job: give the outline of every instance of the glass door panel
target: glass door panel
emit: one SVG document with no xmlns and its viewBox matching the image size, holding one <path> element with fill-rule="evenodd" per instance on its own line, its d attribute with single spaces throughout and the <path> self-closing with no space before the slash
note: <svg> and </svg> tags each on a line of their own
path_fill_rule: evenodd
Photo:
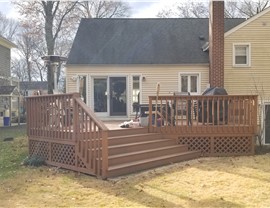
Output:
<svg viewBox="0 0 270 208">
<path fill-rule="evenodd" d="M 94 111 L 97 112 L 107 112 L 107 78 L 94 78 Z"/>
<path fill-rule="evenodd" d="M 110 84 L 110 115 L 113 116 L 120 116 L 127 115 L 127 107 L 126 88 L 126 77 L 111 77 L 109 78 Z"/>
</svg>

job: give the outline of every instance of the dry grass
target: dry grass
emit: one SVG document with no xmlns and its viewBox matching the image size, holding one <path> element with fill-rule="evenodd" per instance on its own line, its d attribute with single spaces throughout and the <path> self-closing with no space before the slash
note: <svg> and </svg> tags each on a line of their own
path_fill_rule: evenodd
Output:
<svg viewBox="0 0 270 208">
<path fill-rule="evenodd" d="M 212 158 L 203 158 L 195 160 L 146 171 L 141 173 L 103 181 L 87 175 L 76 175 L 75 173 L 50 167 L 32 168 L 21 167 L 16 176 L 0 180 L 0 207 L 176 207 L 270 207 L 270 154 L 265 154 L 248 157 Z"/>
<path fill-rule="evenodd" d="M 25 127 L 4 128 L 0 129 L 0 207 L 118 207 L 253 207 L 270 207 L 270 153 L 266 154 L 247 157 L 207 158 L 202 158 L 195 160 L 171 165 L 143 172 L 136 174 L 103 181 L 87 175 L 78 175 L 73 172 L 50 167 L 45 167 L 35 168 L 25 167 L 20 164 L 27 154 L 27 140 L 25 134 Z M 14 141 L 6 142 L 2 140 L 6 137 L 15 137 Z"/>
</svg>

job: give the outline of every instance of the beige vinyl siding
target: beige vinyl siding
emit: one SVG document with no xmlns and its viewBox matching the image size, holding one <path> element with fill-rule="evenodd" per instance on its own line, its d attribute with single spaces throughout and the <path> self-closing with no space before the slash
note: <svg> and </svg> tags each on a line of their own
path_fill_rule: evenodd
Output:
<svg viewBox="0 0 270 208">
<path fill-rule="evenodd" d="M 141 103 L 148 104 L 148 96 L 156 95 L 156 86 L 159 81 L 160 85 L 160 95 L 173 95 L 169 93 L 179 90 L 179 72 L 193 72 L 200 73 L 201 84 L 200 88 L 202 92 L 206 87 L 208 83 L 208 73 L 209 65 L 143 65 L 128 65 L 122 66 L 109 65 L 105 66 L 67 66 L 66 72 L 67 84 L 67 92 L 77 92 L 77 83 L 70 78 L 79 74 L 86 74 L 89 76 L 88 87 L 88 99 L 91 99 L 92 89 L 91 76 L 127 76 L 128 78 L 127 94 L 128 102 L 128 118 L 132 113 L 131 105 L 132 91 L 132 75 L 140 75 L 145 78 L 145 81 L 142 81 L 141 90 L 141 99 L 142 97 Z M 93 104 L 93 100 L 89 100 L 90 106 Z"/>
<path fill-rule="evenodd" d="M 270 11 L 246 25 L 226 36 L 225 37 L 225 51 L 224 55 L 225 61 L 225 87 L 229 94 L 257 94 L 261 96 L 265 99 L 270 98 L 270 31 Z M 238 43 L 243 43 L 250 44 L 251 59 L 251 63 L 250 67 L 233 67 L 233 45 Z"/>
</svg>

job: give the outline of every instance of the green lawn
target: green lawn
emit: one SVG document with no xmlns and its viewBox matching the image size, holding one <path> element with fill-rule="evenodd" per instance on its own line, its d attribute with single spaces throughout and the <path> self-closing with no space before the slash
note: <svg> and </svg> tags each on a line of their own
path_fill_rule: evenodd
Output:
<svg viewBox="0 0 270 208">
<path fill-rule="evenodd" d="M 23 161 L 27 156 L 28 152 L 28 148 L 26 134 L 26 128 L 25 124 L 20 126 L 4 127 L 0 127 L 0 176 L 0 180 L 9 177 L 16 175 L 17 171 L 21 170 L 21 164 Z M 5 138 L 15 138 L 11 141 L 4 141 Z"/>
</svg>

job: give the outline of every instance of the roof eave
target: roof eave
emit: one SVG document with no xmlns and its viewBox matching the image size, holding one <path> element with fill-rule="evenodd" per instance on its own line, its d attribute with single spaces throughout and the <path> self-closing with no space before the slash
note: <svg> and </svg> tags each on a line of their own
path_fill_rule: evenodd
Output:
<svg viewBox="0 0 270 208">
<path fill-rule="evenodd" d="M 242 23 L 241 23 L 235 27 L 228 31 L 224 34 L 224 37 L 226 37 L 230 35 L 243 27 L 252 22 L 258 18 L 262 16 L 270 11 L 270 7 L 268 7 L 268 8 L 259 13 L 248 19 Z"/>
<path fill-rule="evenodd" d="M 10 49 L 13 48 L 17 48 L 17 45 L 5 38 L 1 36 L 0 37 L 0 45 L 4 46 L 5 47 Z"/>
</svg>

